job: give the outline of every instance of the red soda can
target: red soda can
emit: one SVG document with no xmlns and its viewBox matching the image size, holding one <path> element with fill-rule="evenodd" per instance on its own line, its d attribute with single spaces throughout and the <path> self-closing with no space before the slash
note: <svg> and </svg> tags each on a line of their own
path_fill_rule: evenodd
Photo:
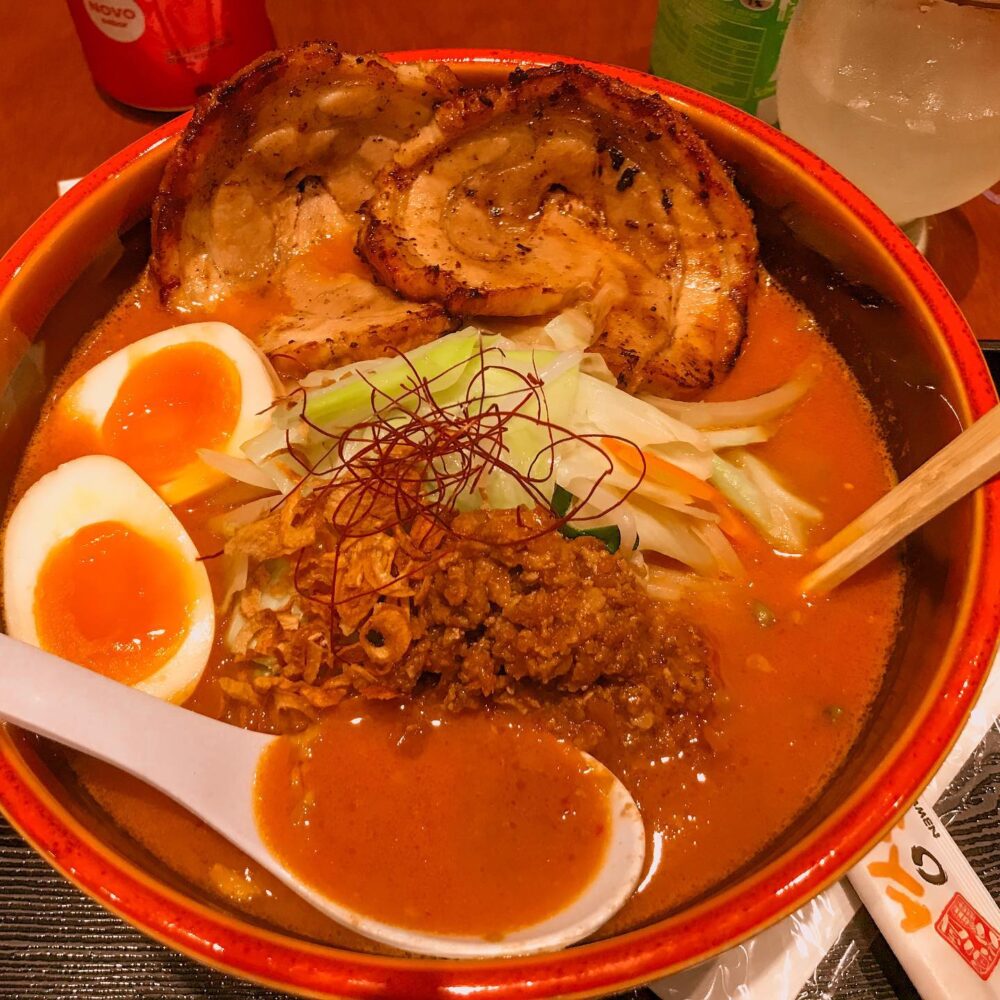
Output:
<svg viewBox="0 0 1000 1000">
<path fill-rule="evenodd" d="M 147 110 L 174 111 L 190 107 L 199 96 L 261 54 L 275 47 L 275 37 L 262 0 L 67 0 L 94 81 L 101 90 L 122 103 Z"/>
</svg>

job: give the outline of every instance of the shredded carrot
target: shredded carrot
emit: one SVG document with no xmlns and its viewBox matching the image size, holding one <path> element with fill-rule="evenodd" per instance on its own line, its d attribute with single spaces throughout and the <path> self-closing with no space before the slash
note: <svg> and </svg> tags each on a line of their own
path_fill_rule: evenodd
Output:
<svg viewBox="0 0 1000 1000">
<path fill-rule="evenodd" d="M 754 537 L 744 521 L 728 502 L 720 491 L 709 483 L 651 452 L 642 450 L 636 445 L 616 439 L 604 437 L 601 441 L 601 446 L 615 458 L 636 471 L 642 471 L 644 458 L 646 473 L 653 481 L 708 503 L 719 516 L 719 527 L 729 536 L 742 542 L 752 542 Z"/>
</svg>

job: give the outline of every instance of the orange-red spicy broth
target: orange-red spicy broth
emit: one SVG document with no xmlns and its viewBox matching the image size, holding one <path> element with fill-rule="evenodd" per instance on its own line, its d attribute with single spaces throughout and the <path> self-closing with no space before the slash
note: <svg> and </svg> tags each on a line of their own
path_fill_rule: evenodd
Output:
<svg viewBox="0 0 1000 1000">
<path fill-rule="evenodd" d="M 626 753 L 595 754 L 621 778 L 638 801 L 652 839 L 649 868 L 639 890 L 611 927 L 631 926 L 699 894 L 752 857 L 801 813 L 842 761 L 857 736 L 879 686 L 896 631 L 903 582 L 901 568 L 893 555 L 882 559 L 827 596 L 803 600 L 799 586 L 810 559 L 774 553 L 764 545 L 739 549 L 750 579 L 741 584 L 705 582 L 679 598 L 690 617 L 704 628 L 716 651 L 719 692 L 704 754 L 695 749 L 681 758 L 643 759 Z M 823 521 L 812 532 L 817 545 L 852 520 L 893 484 L 892 469 L 867 404 L 842 360 L 819 332 L 812 317 L 770 281 L 751 300 L 747 345 L 732 374 L 705 398 L 741 400 L 777 387 L 802 371 L 811 371 L 815 379 L 807 396 L 782 419 L 776 435 L 753 451 L 778 471 L 792 490 L 823 511 Z"/>
<path fill-rule="evenodd" d="M 622 779 L 639 804 L 647 832 L 649 868 L 637 892 L 601 934 L 634 926 L 681 904 L 721 880 L 759 851 L 807 807 L 854 742 L 877 690 L 895 633 L 903 577 L 896 561 L 886 557 L 826 597 L 806 602 L 797 594 L 806 559 L 779 556 L 760 546 L 740 551 L 750 578 L 742 583 L 703 582 L 676 598 L 682 610 L 704 629 L 716 651 L 716 711 L 705 740 L 674 756 L 655 758 L 610 739 L 593 753 Z M 825 520 L 814 531 L 814 542 L 830 536 L 892 485 L 891 470 L 870 411 L 850 373 L 807 314 L 773 284 L 764 281 L 751 302 L 747 346 L 730 376 L 709 397 L 739 399 L 777 387 L 806 365 L 816 376 L 808 396 L 785 416 L 772 440 L 753 449 L 778 470 L 790 488 L 822 509 Z M 385 950 L 326 920 L 167 799 L 103 765 L 74 756 L 74 767 L 96 800 L 134 837 L 178 872 L 259 919 L 338 945 Z M 81 348 L 56 387 L 54 397 L 101 358 L 129 342 L 178 322 L 141 283 Z M 15 495 L 68 456 L 49 419 L 43 419 L 22 467 Z M 203 553 L 219 547 L 208 521 L 228 501 L 210 496 L 177 511 Z M 217 681 L 226 668 L 221 642 L 190 706 L 214 716 L 225 712 Z M 185 320 L 224 319 L 252 335 L 269 307 L 265 301 L 229 302 L 224 315 L 191 315 Z M 398 809 L 394 817 L 400 831 L 417 829 L 420 814 Z M 386 733 L 382 754 L 392 753 L 392 738 Z M 208 561 L 210 575 L 219 561 Z"/>
<path fill-rule="evenodd" d="M 290 871 L 315 890 L 361 914 L 399 927 L 494 938 L 543 920 L 569 905 L 594 877 L 607 850 L 610 821 L 607 792 L 611 780 L 568 745 L 514 718 L 481 714 L 423 716 L 395 707 L 353 707 L 344 705 L 302 736 L 282 738 L 268 749 L 259 767 L 256 786 L 258 824 L 264 841 Z"/>
</svg>

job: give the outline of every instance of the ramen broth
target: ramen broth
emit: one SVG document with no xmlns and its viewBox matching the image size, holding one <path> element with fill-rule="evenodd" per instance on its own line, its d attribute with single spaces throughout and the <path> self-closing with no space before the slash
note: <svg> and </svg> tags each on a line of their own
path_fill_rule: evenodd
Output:
<svg viewBox="0 0 1000 1000">
<path fill-rule="evenodd" d="M 343 706 L 305 733 L 275 741 L 264 754 L 256 778 L 258 824 L 265 843 L 289 871 L 315 890 L 358 913 L 397 926 L 429 932 L 471 934 L 491 939 L 543 920 L 566 907 L 596 875 L 607 852 L 611 823 L 607 794 L 612 780 L 551 734 L 520 722 L 514 713 L 467 713 L 445 720 L 416 712 L 404 704 L 375 704 L 360 708 Z"/>
<path fill-rule="evenodd" d="M 893 558 L 881 559 L 830 595 L 805 601 L 797 593 L 806 558 L 777 554 L 762 544 L 749 550 L 737 546 L 750 578 L 740 583 L 704 580 L 676 597 L 681 612 L 705 631 L 715 654 L 716 706 L 703 745 L 658 758 L 624 741 L 607 740 L 592 752 L 624 782 L 640 806 L 647 833 L 647 869 L 636 893 L 600 935 L 632 927 L 673 909 L 717 883 L 764 848 L 805 809 L 843 760 L 859 733 L 877 691 L 894 638 L 902 590 L 902 570 Z M 747 344 L 731 376 L 705 398 L 740 399 L 774 388 L 808 366 L 816 375 L 807 396 L 782 418 L 779 431 L 756 452 L 780 471 L 792 490 L 825 512 L 812 542 L 830 536 L 892 486 L 891 468 L 870 409 L 851 374 L 808 314 L 772 282 L 764 280 L 751 300 Z M 129 835 L 182 876 L 258 920 L 325 942 L 373 951 L 385 950 L 326 919 L 170 800 L 110 766 L 71 752 L 68 759 L 90 795 Z M 146 280 L 141 280 L 79 348 L 55 387 L 20 471 L 13 500 L 41 475 L 86 450 L 86 441 L 51 415 L 53 401 L 86 370 L 127 343 L 175 324 L 178 318 L 161 307 Z M 224 496 L 212 495 L 174 508 L 202 553 L 220 548 L 207 522 L 223 503 L 240 502 L 236 485 Z M 225 717 L 225 703 L 216 681 L 226 653 L 219 639 L 215 653 L 188 707 L 215 717 Z M 220 314 L 190 319 L 225 319 L 252 336 L 268 309 L 265 300 L 230 303 Z M 394 810 L 401 828 L 419 822 L 417 808 Z M 371 770 L 359 780 L 373 796 L 385 788 Z M 218 597 L 222 577 L 217 559 L 206 562 Z M 382 746 L 386 764 L 400 748 Z"/>
</svg>

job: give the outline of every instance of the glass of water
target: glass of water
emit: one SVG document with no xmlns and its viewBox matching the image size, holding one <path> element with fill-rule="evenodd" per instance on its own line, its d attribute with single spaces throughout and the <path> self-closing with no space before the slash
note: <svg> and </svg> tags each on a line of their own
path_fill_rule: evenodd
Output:
<svg viewBox="0 0 1000 1000">
<path fill-rule="evenodd" d="M 800 0 L 784 41 L 778 71 L 777 100 L 780 128 L 845 174 L 901 225 L 956 206 L 985 190 L 1000 178 L 1000 0 Z"/>
</svg>

